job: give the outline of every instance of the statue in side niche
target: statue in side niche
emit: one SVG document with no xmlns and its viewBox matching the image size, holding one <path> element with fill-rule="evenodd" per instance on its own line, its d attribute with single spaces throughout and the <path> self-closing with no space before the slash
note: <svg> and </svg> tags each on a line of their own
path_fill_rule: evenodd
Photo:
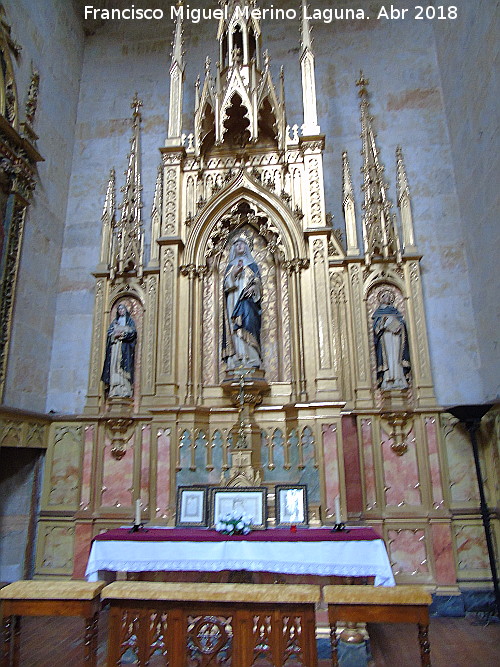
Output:
<svg viewBox="0 0 500 667">
<path fill-rule="evenodd" d="M 223 282 L 224 298 L 222 358 L 226 363 L 228 369 L 243 368 L 261 368 L 262 363 L 260 338 L 261 328 L 261 308 L 262 286 L 259 268 L 253 257 L 246 239 L 238 238 L 232 244 Z"/>
<path fill-rule="evenodd" d="M 394 293 L 389 290 L 383 290 L 379 295 L 379 305 L 372 316 L 376 358 L 377 384 L 380 389 L 384 391 L 395 389 L 399 390 L 408 388 L 408 378 L 411 368 L 407 330 L 403 316 L 394 305 Z"/>
<path fill-rule="evenodd" d="M 117 308 L 116 316 L 111 323 L 107 333 L 105 360 L 101 378 L 105 385 L 109 397 L 131 397 L 133 393 L 135 348 L 137 339 L 137 333 L 135 323 L 125 305 L 121 303 Z"/>
</svg>

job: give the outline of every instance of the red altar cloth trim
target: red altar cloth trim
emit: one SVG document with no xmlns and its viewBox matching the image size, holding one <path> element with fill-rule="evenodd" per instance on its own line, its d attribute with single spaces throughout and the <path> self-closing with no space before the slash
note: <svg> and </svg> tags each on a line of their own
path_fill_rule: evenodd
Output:
<svg viewBox="0 0 500 667">
<path fill-rule="evenodd" d="M 156 542 L 163 541 L 190 541 L 197 542 L 210 541 L 214 542 L 231 541 L 256 541 L 303 542 L 344 541 L 368 541 L 382 539 L 371 527 L 357 527 L 348 530 L 335 532 L 328 528 L 312 529 L 300 529 L 294 532 L 288 529 L 277 529 L 255 530 L 246 535 L 239 535 L 229 536 L 210 529 L 173 528 L 169 529 L 159 528 L 141 529 L 136 532 L 132 532 L 127 528 L 112 529 L 96 536 L 93 540 L 100 541 L 104 540 L 137 541 L 143 542 L 152 541 Z"/>
</svg>

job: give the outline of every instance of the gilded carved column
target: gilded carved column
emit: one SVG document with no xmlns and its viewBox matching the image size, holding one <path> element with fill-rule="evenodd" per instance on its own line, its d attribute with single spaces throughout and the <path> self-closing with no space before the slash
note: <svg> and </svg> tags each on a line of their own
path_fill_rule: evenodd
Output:
<svg viewBox="0 0 500 667">
<path fill-rule="evenodd" d="M 157 268 L 159 265 L 159 253 L 160 247 L 158 241 L 159 240 L 162 228 L 163 210 L 163 167 L 161 164 L 158 169 L 152 208 L 151 215 L 151 227 L 150 254 L 148 268 Z"/>
<path fill-rule="evenodd" d="M 304 221 L 308 228 L 317 228 L 325 226 L 324 178 L 323 171 L 322 151 L 324 147 L 324 138 L 320 137 L 313 139 L 305 137 L 300 137 L 300 146 L 304 156 L 304 168 L 308 186 L 304 189 L 303 193 L 305 201 L 303 203 Z"/>
<path fill-rule="evenodd" d="M 430 358 L 426 333 L 427 329 L 423 301 L 422 286 L 419 261 L 414 260 L 404 263 L 404 269 L 406 289 L 409 296 L 407 309 L 410 351 L 412 362 L 412 372 L 414 392 L 420 407 L 435 407 L 435 401 L 430 364 Z"/>
<path fill-rule="evenodd" d="M 194 358 L 195 352 L 193 342 L 195 340 L 194 329 L 194 324 L 197 319 L 195 306 L 196 302 L 195 294 L 196 280 L 196 269 L 195 265 L 191 264 L 180 267 L 181 274 L 188 278 L 188 285 L 187 289 L 188 293 L 187 312 L 187 367 L 186 386 L 185 403 L 190 404 L 194 402 Z"/>
<path fill-rule="evenodd" d="M 368 344 L 368 327 L 365 303 L 362 264 L 358 262 L 353 262 L 348 266 L 349 276 L 349 287 L 351 310 L 351 318 L 354 344 L 353 349 L 354 357 L 353 382 L 355 389 L 355 407 L 372 407 L 372 383 L 370 367 L 370 354 Z"/>
<path fill-rule="evenodd" d="M 328 237 L 324 234 L 309 237 L 311 255 L 311 270 L 313 306 L 316 348 L 316 390 L 319 396 L 322 392 L 329 394 L 329 400 L 339 399 L 338 392 L 336 361 L 333 350 L 331 308 L 330 309 L 328 270 Z"/>
<path fill-rule="evenodd" d="M 145 276 L 145 314 L 143 330 L 142 361 L 142 400 L 144 404 L 145 396 L 154 396 L 155 391 L 156 367 L 156 356 L 157 352 L 156 348 L 158 328 L 157 316 L 158 310 L 158 300 L 159 278 L 158 273 L 155 272 Z"/>
<path fill-rule="evenodd" d="M 288 274 L 291 288 L 290 299 L 290 303 L 292 318 L 292 338 L 293 362 L 292 385 L 294 396 L 296 400 L 307 401 L 306 373 L 304 349 L 304 342 L 302 296 L 301 271 L 309 266 L 309 260 L 294 259 L 284 263 L 284 268 Z"/>
<path fill-rule="evenodd" d="M 159 314 L 157 344 L 157 394 L 173 396 L 175 389 L 176 379 L 174 359 L 178 349 L 175 334 L 177 329 L 178 315 L 174 305 L 177 301 L 177 295 L 179 287 L 177 278 L 178 256 L 178 245 L 164 245 L 161 250 L 161 267 L 159 281 Z"/>
<path fill-rule="evenodd" d="M 182 310 L 176 307 L 180 293 L 182 294 L 183 287 L 178 278 L 178 272 L 183 244 L 182 213 L 181 209 L 182 203 L 181 168 L 186 153 L 182 146 L 170 146 L 161 149 L 163 165 L 163 178 L 162 211 L 159 237 L 157 241 L 159 246 L 160 267 L 158 287 L 158 308 L 156 374 L 156 394 L 164 397 L 168 403 L 175 403 L 176 399 L 179 369 L 174 361 L 178 356 L 182 347 L 182 339 L 176 335 L 180 322 L 188 322 Z"/>
<path fill-rule="evenodd" d="M 163 208 L 161 232 L 159 241 L 161 243 L 164 237 L 182 237 L 181 222 L 181 168 L 185 155 L 185 149 L 181 146 L 177 147 L 161 148 L 163 164 Z"/>
<path fill-rule="evenodd" d="M 334 339 L 334 348 L 337 361 L 339 391 L 343 399 L 352 400 L 352 388 L 353 384 L 352 371 L 350 360 L 352 357 L 352 351 L 349 342 L 353 340 L 351 322 L 346 309 L 347 304 L 346 289 L 344 278 L 345 274 L 342 270 L 338 271 L 332 270 L 330 274 L 330 297 L 332 312 L 332 324 Z"/>
<path fill-rule="evenodd" d="M 0 228 L 6 234 L 0 247 L 0 403 L 4 394 L 13 309 L 27 207 L 35 186 L 36 164 L 43 160 L 36 148 L 37 136 L 33 128 L 37 108 L 40 79 L 38 71 L 32 66 L 32 74 L 27 96 L 24 114 L 24 120 L 20 123 L 20 112 L 16 81 L 16 64 L 12 56 L 18 58 L 22 48 L 11 36 L 11 27 L 7 21 L 4 9 L 0 5 L 0 52 L 2 63 L 0 78 Z"/>
<path fill-rule="evenodd" d="M 4 208 L 0 212 L 2 218 L 0 222 L 6 232 L 3 253 L 0 257 L 0 273 L 2 280 L 0 287 L 0 400 L 4 392 L 13 309 L 27 208 L 35 185 L 34 176 L 37 162 L 43 159 L 32 145 L 24 138 L 18 135 L 4 118 L 0 115 L 0 167 L 8 192 Z"/>
<path fill-rule="evenodd" d="M 24 226 L 28 202 L 17 194 L 12 194 L 7 207 L 7 217 L 9 221 L 9 234 L 7 240 L 5 256 L 5 265 L 2 282 L 0 288 L 0 399 L 3 395 L 7 365 L 12 317 L 15 294 Z"/>
<path fill-rule="evenodd" d="M 104 352 L 105 340 L 104 336 L 105 328 L 103 318 L 109 314 L 106 306 L 108 299 L 108 284 L 105 275 L 98 276 L 95 287 L 94 306 L 94 312 L 92 330 L 91 352 L 89 374 L 89 380 L 85 413 L 94 414 L 99 407 L 100 381 Z"/>
</svg>

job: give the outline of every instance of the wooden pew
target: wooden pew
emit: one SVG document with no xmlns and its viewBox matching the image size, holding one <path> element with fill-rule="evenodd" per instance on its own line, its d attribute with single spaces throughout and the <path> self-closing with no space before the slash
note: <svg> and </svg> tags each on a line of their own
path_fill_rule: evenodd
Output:
<svg viewBox="0 0 500 667">
<path fill-rule="evenodd" d="M 429 612 L 428 608 L 432 601 L 431 595 L 422 587 L 418 586 L 402 585 L 394 587 L 352 586 L 332 585 L 323 587 L 323 599 L 327 603 L 329 620 L 333 662 L 334 667 L 338 665 L 337 647 L 338 643 L 336 627 L 338 621 L 351 622 L 384 623 L 416 623 L 418 627 L 418 637 L 422 665 L 430 667 L 430 645 L 428 637 L 429 619 Z"/>
<path fill-rule="evenodd" d="M 1 612 L 3 619 L 4 638 L 1 667 L 17 666 L 19 661 L 21 634 L 21 616 L 77 616 L 85 619 L 85 631 L 84 640 L 85 664 L 94 667 L 97 663 L 97 644 L 98 620 L 101 602 L 100 593 L 106 582 L 58 581 L 21 580 L 10 584 L 0 589 Z"/>
</svg>

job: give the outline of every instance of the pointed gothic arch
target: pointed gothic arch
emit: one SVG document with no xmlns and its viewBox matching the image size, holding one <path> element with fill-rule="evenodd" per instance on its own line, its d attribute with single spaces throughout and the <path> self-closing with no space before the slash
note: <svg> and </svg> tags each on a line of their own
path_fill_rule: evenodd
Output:
<svg viewBox="0 0 500 667">
<path fill-rule="evenodd" d="M 199 297 L 194 296 L 197 288 L 193 282 L 190 288 L 193 292 L 192 303 L 199 303 L 200 307 L 193 312 L 196 330 L 200 332 L 199 338 L 195 335 L 192 341 L 200 340 L 200 348 L 189 352 L 197 367 L 195 371 L 204 387 L 219 385 L 223 378 L 224 365 L 221 360 L 222 284 L 224 264 L 227 260 L 229 244 L 241 232 L 255 249 L 263 276 L 263 299 L 262 340 L 263 364 L 268 382 L 283 382 L 291 385 L 297 381 L 300 351 L 300 323 L 296 318 L 297 306 L 300 301 L 300 278 L 295 271 L 308 265 L 304 237 L 291 211 L 286 204 L 254 178 L 242 172 L 227 187 L 215 195 L 192 226 L 184 250 L 184 266 L 197 267 L 201 279 Z"/>
<path fill-rule="evenodd" d="M 305 262 L 308 255 L 304 237 L 298 221 L 290 207 L 274 193 L 267 189 L 257 180 L 242 171 L 235 180 L 218 192 L 212 200 L 208 202 L 192 226 L 189 233 L 184 251 L 184 261 L 186 265 L 202 266 L 206 265 L 206 251 L 210 240 L 218 223 L 242 202 L 246 201 L 250 207 L 255 207 L 268 222 L 279 238 L 283 254 L 283 262 L 291 262 L 295 260 L 301 260 Z"/>
</svg>

